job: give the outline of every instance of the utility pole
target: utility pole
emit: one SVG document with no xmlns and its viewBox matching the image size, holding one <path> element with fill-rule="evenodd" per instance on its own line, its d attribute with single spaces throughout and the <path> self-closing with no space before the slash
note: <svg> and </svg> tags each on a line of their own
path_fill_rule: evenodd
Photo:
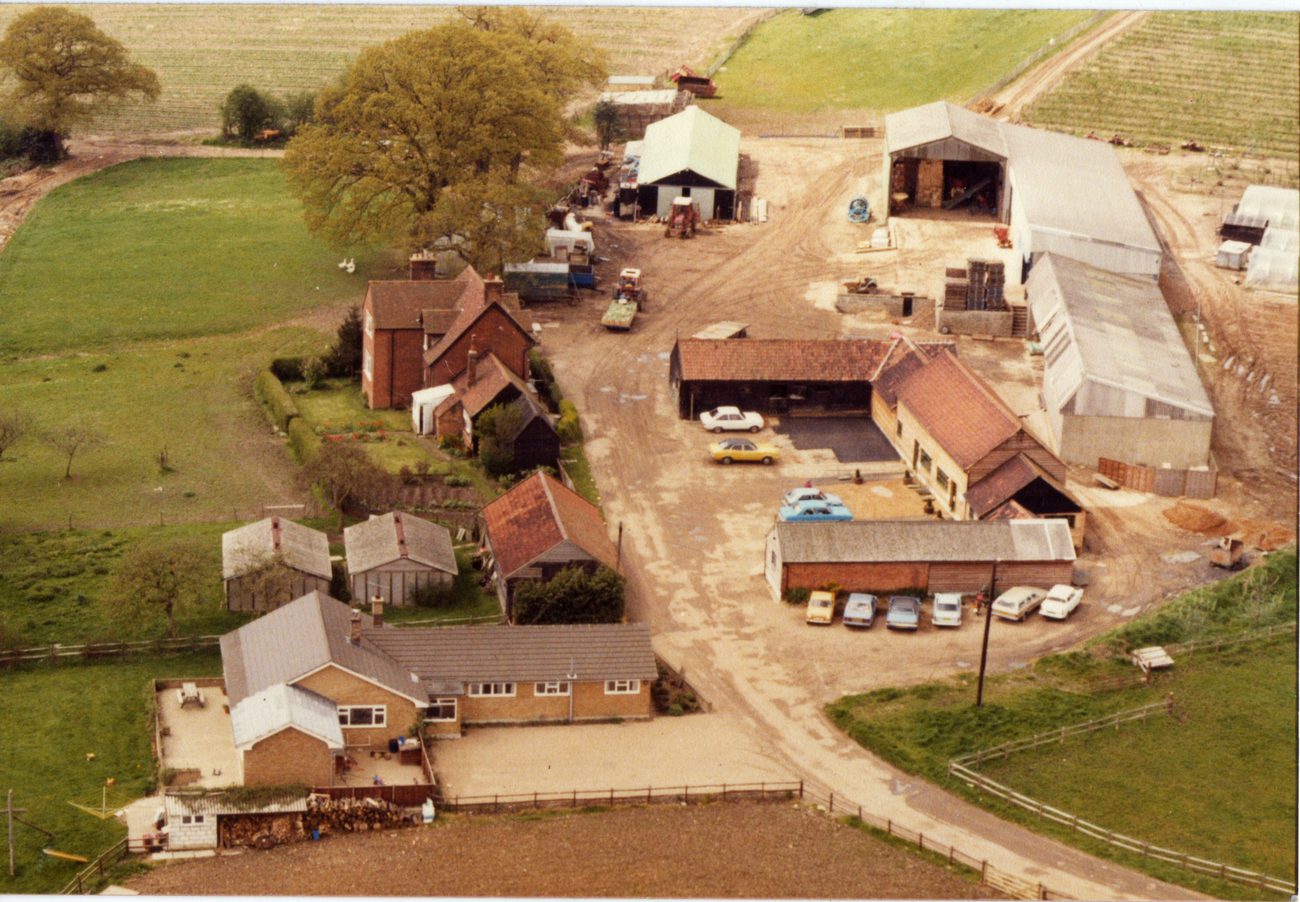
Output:
<svg viewBox="0 0 1300 902">
<path fill-rule="evenodd" d="M 9 874 L 11 878 L 15 876 L 15 854 L 13 825 L 14 825 L 14 813 L 25 813 L 27 809 L 14 809 L 13 804 L 13 791 L 11 787 L 7 793 L 6 814 L 8 838 L 8 854 Z"/>
<path fill-rule="evenodd" d="M 985 612 L 985 620 L 983 634 L 982 647 L 978 679 L 976 707 L 981 707 L 984 687 L 990 629 L 993 617 L 992 608 L 992 602 L 996 594 L 996 577 L 998 561 L 996 559 L 993 565 L 988 606 Z"/>
</svg>

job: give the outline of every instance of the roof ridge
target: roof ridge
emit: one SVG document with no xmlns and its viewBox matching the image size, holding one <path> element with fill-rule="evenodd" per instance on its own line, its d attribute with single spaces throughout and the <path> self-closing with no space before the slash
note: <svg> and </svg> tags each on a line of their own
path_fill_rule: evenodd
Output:
<svg viewBox="0 0 1300 902">
<path fill-rule="evenodd" d="M 556 523 L 562 540 L 567 541 L 570 539 L 566 525 L 562 518 L 549 484 L 552 480 L 544 473 L 539 471 L 537 475 L 539 478 L 549 505 L 554 522 Z"/>
<path fill-rule="evenodd" d="M 950 349 L 946 348 L 941 352 L 941 356 L 948 357 L 968 376 L 971 383 L 978 391 L 992 402 L 1019 429 L 1023 429 L 1024 425 L 1020 417 L 1010 407 L 990 386 L 986 385 L 983 379 L 961 361 L 957 357 Z"/>
</svg>

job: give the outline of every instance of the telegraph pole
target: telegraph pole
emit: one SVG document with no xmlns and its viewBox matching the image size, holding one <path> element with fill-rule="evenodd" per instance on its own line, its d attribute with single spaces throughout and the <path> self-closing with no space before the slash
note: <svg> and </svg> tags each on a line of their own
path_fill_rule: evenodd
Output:
<svg viewBox="0 0 1300 902">
<path fill-rule="evenodd" d="M 981 655 L 978 679 L 976 707 L 981 707 L 984 687 L 990 628 L 993 617 L 992 608 L 992 602 L 996 594 L 996 576 L 998 561 L 995 560 L 993 565 L 989 597 L 989 603 L 985 615 Z"/>
<path fill-rule="evenodd" d="M 8 838 L 8 852 L 9 874 L 11 878 L 15 876 L 15 858 L 13 824 L 13 816 L 14 812 L 13 803 L 13 791 L 11 787 L 7 793 L 7 803 L 6 807 Z"/>
</svg>

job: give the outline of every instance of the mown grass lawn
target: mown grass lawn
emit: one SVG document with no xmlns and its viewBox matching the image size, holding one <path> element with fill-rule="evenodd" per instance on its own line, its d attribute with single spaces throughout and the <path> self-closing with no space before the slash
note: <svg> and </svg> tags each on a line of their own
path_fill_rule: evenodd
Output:
<svg viewBox="0 0 1300 902">
<path fill-rule="evenodd" d="M 1001 79 L 1027 57 L 1067 30 L 1087 20 L 1093 13 L 1075 10 L 1004 10 L 832 9 L 809 17 L 791 9 L 758 26 L 715 79 L 719 87 L 719 111 L 730 108 L 795 113 L 837 109 L 898 110 L 940 99 L 964 102 Z"/>
<path fill-rule="evenodd" d="M 1221 146 L 1291 160 L 1290 181 L 1295 179 L 1294 161 L 1300 145 L 1300 17 L 1294 12 L 1160 11 L 1107 46 L 1024 112 L 1025 118 L 1037 126 L 1080 132 L 1120 133 L 1140 143 L 1159 142 L 1175 145 L 1192 137 L 1207 146 Z"/>
<path fill-rule="evenodd" d="M 70 800 L 99 800 L 106 780 L 112 778 L 116 800 L 139 798 L 153 790 L 156 774 L 151 752 L 152 710 L 149 681 L 155 678 L 220 675 L 220 656 L 214 652 L 206 654 L 126 658 L 104 662 L 33 667 L 0 673 L 0 787 L 13 789 L 15 806 L 29 809 L 23 818 L 55 834 L 53 840 L 21 824 L 15 826 L 16 877 L 0 876 L 0 891 L 7 893 L 56 893 L 83 865 L 43 856 L 41 849 L 48 847 L 92 859 L 125 835 L 125 827 L 113 819 L 103 820 L 68 805 Z"/>
<path fill-rule="evenodd" d="M 1086 679 L 1134 670 L 1119 659 L 1120 649 L 1227 635 L 1296 620 L 1296 550 L 1289 549 L 1230 579 L 1195 590 L 1151 615 L 1089 643 L 1091 648 L 1040 660 L 1033 668 L 994 677 L 986 683 L 984 707 L 974 708 L 975 685 L 970 673 L 946 681 L 844 697 L 827 707 L 829 716 L 856 741 L 900 767 L 978 801 L 1003 816 L 1164 879 L 1227 898 L 1257 898 L 1260 891 L 1230 883 L 1199 878 L 1189 872 L 1130 855 L 972 791 L 946 774 L 948 760 L 1003 742 L 1161 700 L 1172 691 L 1179 716 L 1173 720 L 1153 719 L 1087 740 L 1077 740 L 1039 752 L 1039 758 L 1017 755 L 998 765 L 1010 786 L 1036 794 L 1016 781 L 1021 761 L 1040 762 L 1024 772 L 1033 789 L 1051 793 L 1043 800 L 1094 819 L 1103 827 L 1240 867 L 1265 869 L 1284 879 L 1295 869 L 1296 727 L 1296 662 L 1293 639 L 1250 645 L 1238 653 L 1181 655 L 1173 669 L 1148 686 L 1095 694 L 1085 691 Z"/>
</svg>

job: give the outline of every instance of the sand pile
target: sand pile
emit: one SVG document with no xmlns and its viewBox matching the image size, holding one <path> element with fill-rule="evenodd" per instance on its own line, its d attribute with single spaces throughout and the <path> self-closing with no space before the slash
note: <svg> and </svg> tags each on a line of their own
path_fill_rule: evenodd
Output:
<svg viewBox="0 0 1300 902">
<path fill-rule="evenodd" d="M 1218 536 L 1230 534 L 1235 527 L 1227 521 L 1225 517 L 1197 504 L 1181 501 L 1163 511 L 1164 517 L 1181 529 L 1209 536 Z"/>
</svg>

